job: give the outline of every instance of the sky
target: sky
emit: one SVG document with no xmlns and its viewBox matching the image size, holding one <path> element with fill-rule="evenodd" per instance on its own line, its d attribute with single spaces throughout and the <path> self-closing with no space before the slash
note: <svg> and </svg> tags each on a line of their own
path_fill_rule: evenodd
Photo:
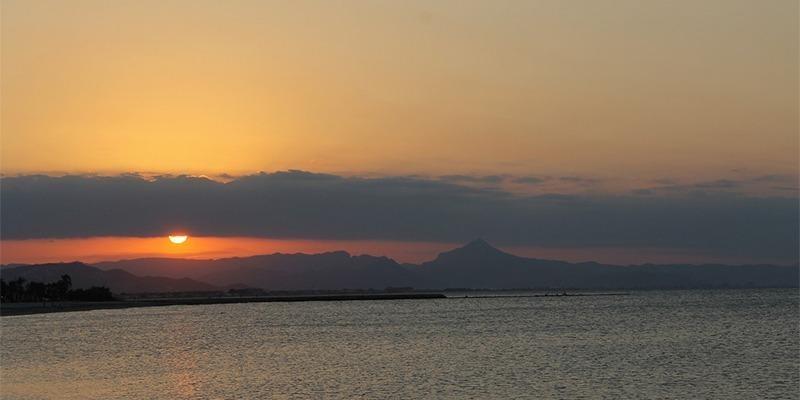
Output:
<svg viewBox="0 0 800 400">
<path fill-rule="evenodd" d="M 794 1 L 461 1 L 114 1 L 2 0 L 1 54 L 0 189 L 0 260 L 5 263 L 164 255 L 225 256 L 277 251 L 318 251 L 339 246 L 353 252 L 385 253 L 410 262 L 431 258 L 439 251 L 479 237 L 523 255 L 612 262 L 796 262 L 798 258 L 798 3 Z M 191 250 L 162 246 L 168 233 L 181 230 L 199 239 Z"/>
</svg>

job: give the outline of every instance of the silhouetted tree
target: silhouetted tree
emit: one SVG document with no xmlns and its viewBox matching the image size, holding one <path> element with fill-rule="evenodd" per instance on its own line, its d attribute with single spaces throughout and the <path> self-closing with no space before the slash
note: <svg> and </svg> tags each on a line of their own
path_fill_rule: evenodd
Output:
<svg viewBox="0 0 800 400">
<path fill-rule="evenodd" d="M 71 290 L 72 284 L 70 275 L 62 275 L 58 281 L 45 284 L 41 282 L 27 282 L 23 277 L 7 283 L 0 278 L 0 301 L 4 303 L 13 302 L 21 302 L 26 301 L 30 302 L 47 301 L 45 300 L 56 301 L 72 300 L 79 301 L 105 301 L 114 300 L 112 293 L 107 287 L 99 287 L 95 286 L 88 289 L 83 289 Z"/>
<path fill-rule="evenodd" d="M 62 275 L 59 281 L 55 282 L 55 294 L 58 299 L 65 299 L 72 286 L 71 277 L 65 274 L 66 275 Z"/>
<path fill-rule="evenodd" d="M 46 297 L 46 284 L 39 282 L 30 282 L 27 286 L 25 292 L 25 301 L 43 301 Z"/>
<path fill-rule="evenodd" d="M 9 295 L 9 301 L 14 302 L 22 301 L 24 299 L 26 279 L 20 277 L 15 280 L 8 283 L 8 287 Z"/>
<path fill-rule="evenodd" d="M 94 286 L 87 289 L 79 289 L 73 290 L 69 292 L 69 300 L 80 301 L 107 301 L 114 300 L 113 296 L 110 290 L 106 287 L 100 287 Z"/>
</svg>

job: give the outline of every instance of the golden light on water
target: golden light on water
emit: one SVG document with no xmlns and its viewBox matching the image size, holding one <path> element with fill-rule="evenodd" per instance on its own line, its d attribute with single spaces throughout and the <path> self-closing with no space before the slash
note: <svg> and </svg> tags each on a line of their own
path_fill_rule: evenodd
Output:
<svg viewBox="0 0 800 400">
<path fill-rule="evenodd" d="M 169 235 L 169 239 L 171 243 L 176 244 L 182 244 L 186 242 L 188 238 L 188 235 Z"/>
</svg>

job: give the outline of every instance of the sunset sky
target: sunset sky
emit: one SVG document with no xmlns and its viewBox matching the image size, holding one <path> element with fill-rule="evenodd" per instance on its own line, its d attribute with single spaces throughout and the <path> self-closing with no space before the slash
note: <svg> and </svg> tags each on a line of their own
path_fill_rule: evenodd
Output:
<svg viewBox="0 0 800 400">
<path fill-rule="evenodd" d="M 3 263 L 167 256 L 217 257 L 276 252 L 345 250 L 393 256 L 402 261 L 419 261 L 480 236 L 511 252 L 539 257 L 626 263 L 665 262 L 789 263 L 798 261 L 798 48 L 797 0 L 647 1 L 455 1 L 83 1 L 2 0 L 2 113 L 0 150 Z M 165 236 L 178 230 L 191 235 L 186 245 L 170 245 Z"/>
</svg>

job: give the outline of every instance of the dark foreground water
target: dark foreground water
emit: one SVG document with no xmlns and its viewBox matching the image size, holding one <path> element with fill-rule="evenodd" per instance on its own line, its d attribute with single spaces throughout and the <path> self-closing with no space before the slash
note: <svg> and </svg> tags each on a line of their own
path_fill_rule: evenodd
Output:
<svg viewBox="0 0 800 400">
<path fill-rule="evenodd" d="M 507 298 L 247 304 L 161 307 L 2 317 L 0 396 L 5 399 L 150 399 L 373 398 L 378 399 L 441 398 L 511 399 L 651 398 L 788 399 L 800 397 L 800 313 L 797 290 L 722 290 L 704 291 L 633 292 L 631 296 L 546 298 Z"/>
</svg>

